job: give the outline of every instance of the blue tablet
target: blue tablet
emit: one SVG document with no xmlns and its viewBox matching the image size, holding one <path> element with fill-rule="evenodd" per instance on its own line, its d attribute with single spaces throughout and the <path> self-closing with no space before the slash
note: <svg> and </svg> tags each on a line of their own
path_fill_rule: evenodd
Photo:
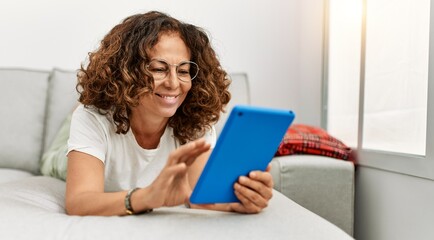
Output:
<svg viewBox="0 0 434 240">
<path fill-rule="evenodd" d="M 288 110 L 255 107 L 253 106 L 235 106 L 232 110 L 212 152 L 206 164 L 190 197 L 190 202 L 194 204 L 226 203 L 235 202 L 239 202 L 234 192 L 234 184 L 241 175 L 247 176 L 250 171 L 257 170 L 265 170 L 267 166 L 274 156 L 278 147 L 295 116 L 293 112 Z"/>
</svg>

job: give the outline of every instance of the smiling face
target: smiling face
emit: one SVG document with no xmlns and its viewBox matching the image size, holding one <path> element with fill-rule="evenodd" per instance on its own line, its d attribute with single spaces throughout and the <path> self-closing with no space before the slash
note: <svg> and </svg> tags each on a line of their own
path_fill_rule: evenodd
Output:
<svg viewBox="0 0 434 240">
<path fill-rule="evenodd" d="M 154 82 L 154 88 L 152 92 L 141 97 L 139 105 L 131 110 L 133 114 L 139 114 L 152 122 L 159 121 L 166 121 L 173 116 L 178 108 L 186 98 L 187 94 L 191 87 L 191 82 L 183 82 L 179 80 L 176 74 L 175 66 L 172 66 L 166 78 Z M 167 33 L 160 35 L 158 43 L 149 51 L 149 57 L 151 60 L 156 59 L 163 60 L 169 64 L 178 64 L 184 61 L 190 61 L 190 52 L 184 42 L 177 33 Z"/>
</svg>

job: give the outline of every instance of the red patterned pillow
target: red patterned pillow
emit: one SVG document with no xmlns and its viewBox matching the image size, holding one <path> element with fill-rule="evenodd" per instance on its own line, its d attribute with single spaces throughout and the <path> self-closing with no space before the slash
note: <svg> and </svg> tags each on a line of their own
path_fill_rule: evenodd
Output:
<svg viewBox="0 0 434 240">
<path fill-rule="evenodd" d="M 351 149 L 339 140 L 330 135 L 324 130 L 320 128 L 301 124 L 293 124 L 287 131 L 275 155 L 275 156 L 279 156 L 297 154 L 308 154 L 319 155 L 346 160 L 353 160 L 351 154 Z"/>
</svg>

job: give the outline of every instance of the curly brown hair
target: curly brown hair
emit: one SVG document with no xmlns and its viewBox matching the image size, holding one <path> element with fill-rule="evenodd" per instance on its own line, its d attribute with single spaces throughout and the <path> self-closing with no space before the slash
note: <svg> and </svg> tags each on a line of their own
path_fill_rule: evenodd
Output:
<svg viewBox="0 0 434 240">
<path fill-rule="evenodd" d="M 147 71 L 145 66 L 149 63 L 148 53 L 157 43 L 161 35 L 165 33 L 178 33 L 191 53 L 191 60 L 197 63 L 200 70 L 198 76 L 193 80 L 191 88 L 185 100 L 170 119 L 168 125 L 173 128 L 175 137 L 183 144 L 199 137 L 218 120 L 224 107 L 229 101 L 231 97 L 228 89 L 230 82 L 217 57 L 204 30 L 196 26 L 182 22 L 160 12 L 153 11 L 148 13 L 132 15 L 117 25 L 103 38 L 99 47 L 96 51 L 89 53 L 88 63 L 85 68 L 82 64 L 78 74 L 77 90 L 80 94 L 79 100 L 85 107 L 94 107 L 102 114 L 110 114 L 116 126 L 116 133 L 126 134 L 130 128 L 130 120 L 131 108 L 137 106 L 142 95 L 150 94 L 154 86 L 152 75 Z"/>
</svg>

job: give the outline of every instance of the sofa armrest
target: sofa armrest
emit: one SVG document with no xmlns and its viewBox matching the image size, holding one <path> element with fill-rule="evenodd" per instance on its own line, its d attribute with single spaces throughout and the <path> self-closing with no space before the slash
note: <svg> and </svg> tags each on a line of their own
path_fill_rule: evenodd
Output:
<svg viewBox="0 0 434 240">
<path fill-rule="evenodd" d="M 306 208 L 331 222 L 349 234 L 353 235 L 354 211 L 354 164 L 351 162 L 339 160 L 332 158 L 313 155 L 291 155 L 285 156 L 275 157 L 272 162 L 272 168 L 271 172 L 275 184 L 274 188 L 282 193 L 289 198 Z"/>
</svg>

